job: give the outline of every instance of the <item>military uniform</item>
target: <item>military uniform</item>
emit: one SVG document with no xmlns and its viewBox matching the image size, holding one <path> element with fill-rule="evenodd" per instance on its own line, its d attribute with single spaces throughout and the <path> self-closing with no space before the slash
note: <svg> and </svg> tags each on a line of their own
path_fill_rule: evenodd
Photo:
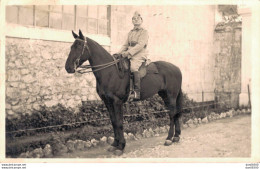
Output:
<svg viewBox="0 0 260 169">
<path fill-rule="evenodd" d="M 125 43 L 122 47 L 119 53 L 121 53 L 123 57 L 127 57 L 130 59 L 131 65 L 131 71 L 134 77 L 134 91 L 130 94 L 129 98 L 133 98 L 133 100 L 139 100 L 140 98 L 140 92 L 141 88 L 140 81 L 141 81 L 140 76 L 139 69 L 142 64 L 147 58 L 147 53 L 146 49 L 148 42 L 148 34 L 147 30 L 143 29 L 141 25 L 143 21 L 141 15 L 136 10 L 133 17 L 132 18 L 132 22 L 134 26 L 134 30 L 133 28 L 128 34 L 128 37 Z"/>
<path fill-rule="evenodd" d="M 146 48 L 148 43 L 148 31 L 141 27 L 138 27 L 133 29 L 128 33 L 128 37 L 125 43 L 120 50 L 119 53 L 125 52 L 125 51 L 129 52 L 128 58 L 130 59 L 131 65 L 131 72 L 133 72 L 138 71 L 138 70 L 142 63 L 143 62 L 147 59 L 147 52 Z"/>
</svg>

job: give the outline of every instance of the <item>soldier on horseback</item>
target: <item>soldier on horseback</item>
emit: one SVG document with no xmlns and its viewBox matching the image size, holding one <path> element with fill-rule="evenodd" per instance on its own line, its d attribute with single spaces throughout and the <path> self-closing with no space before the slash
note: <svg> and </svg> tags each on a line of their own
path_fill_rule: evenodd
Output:
<svg viewBox="0 0 260 169">
<path fill-rule="evenodd" d="M 129 96 L 134 98 L 134 100 L 140 100 L 140 76 L 139 69 L 143 62 L 145 62 L 147 58 L 147 54 L 146 50 L 148 42 L 148 31 L 141 27 L 143 20 L 140 14 L 141 13 L 135 12 L 132 18 L 132 22 L 134 26 L 134 28 L 128 33 L 128 37 L 125 43 L 122 47 L 118 53 L 123 55 L 121 56 L 126 57 L 130 60 L 131 66 L 131 71 L 134 77 L 134 92 Z"/>
<path fill-rule="evenodd" d="M 80 68 L 93 69 L 90 71 L 80 73 L 93 72 L 96 79 L 96 89 L 99 96 L 103 101 L 107 108 L 111 121 L 114 132 L 114 141 L 108 151 L 113 152 L 117 155 L 122 155 L 125 148 L 126 142 L 124 135 L 123 126 L 124 119 L 123 112 L 123 105 L 127 100 L 130 88 L 129 83 L 129 76 L 120 77 L 118 69 L 114 65 L 118 63 L 103 47 L 93 40 L 83 35 L 81 31 L 79 31 L 79 36 L 72 31 L 75 40 L 71 47 L 69 55 L 66 61 L 65 68 L 68 73 L 73 73 L 78 72 Z M 141 28 L 142 19 L 138 13 L 135 13 L 133 20 L 135 27 L 129 34 L 127 42 L 124 46 L 125 49 L 121 51 L 123 56 L 129 58 L 132 65 L 131 70 L 135 75 L 135 87 L 140 93 L 140 74 L 143 78 L 141 84 L 142 86 L 140 99 L 144 100 L 158 94 L 163 100 L 169 111 L 170 127 L 165 143 L 166 147 L 170 145 L 174 142 L 178 142 L 180 139 L 181 129 L 179 120 L 182 113 L 182 101 L 183 99 L 181 87 L 182 83 L 182 75 L 180 69 L 176 66 L 168 62 L 162 61 L 151 62 L 145 69 L 147 71 L 146 75 L 143 75 L 143 66 L 139 69 L 146 57 L 145 52 L 148 38 L 147 31 Z M 88 60 L 91 65 L 81 65 Z M 127 75 L 130 73 L 130 69 L 126 69 Z M 139 75 L 138 71 L 141 72 Z"/>
</svg>

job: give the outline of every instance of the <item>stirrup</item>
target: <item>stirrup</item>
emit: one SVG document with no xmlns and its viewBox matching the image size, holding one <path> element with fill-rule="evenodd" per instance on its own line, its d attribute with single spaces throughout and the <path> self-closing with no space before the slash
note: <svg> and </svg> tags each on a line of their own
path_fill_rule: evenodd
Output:
<svg viewBox="0 0 260 169">
<path fill-rule="evenodd" d="M 136 91 L 131 91 L 128 98 L 128 101 L 132 102 L 131 101 L 139 101 L 140 100 L 140 97 L 139 98 L 137 98 L 137 94 L 136 94 Z M 140 96 L 140 95 L 139 96 Z"/>
<path fill-rule="evenodd" d="M 134 101 L 139 101 L 140 99 L 140 94 L 139 92 L 139 96 L 135 90 L 134 92 Z"/>
</svg>

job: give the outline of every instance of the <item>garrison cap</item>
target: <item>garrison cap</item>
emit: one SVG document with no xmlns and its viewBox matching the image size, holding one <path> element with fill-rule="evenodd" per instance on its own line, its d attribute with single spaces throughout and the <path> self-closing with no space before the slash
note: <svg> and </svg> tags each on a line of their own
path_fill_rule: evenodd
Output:
<svg viewBox="0 0 260 169">
<path fill-rule="evenodd" d="M 141 14 L 137 11 L 136 10 L 133 16 L 134 17 L 140 17 L 142 20 Z"/>
</svg>

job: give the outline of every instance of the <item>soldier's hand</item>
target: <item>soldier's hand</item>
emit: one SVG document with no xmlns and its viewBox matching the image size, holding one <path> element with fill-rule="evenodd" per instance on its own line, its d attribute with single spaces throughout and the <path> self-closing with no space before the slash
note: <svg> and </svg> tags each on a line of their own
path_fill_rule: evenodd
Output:
<svg viewBox="0 0 260 169">
<path fill-rule="evenodd" d="M 122 57 L 124 57 L 124 58 L 129 56 L 130 55 L 128 51 L 122 53 Z"/>
</svg>

